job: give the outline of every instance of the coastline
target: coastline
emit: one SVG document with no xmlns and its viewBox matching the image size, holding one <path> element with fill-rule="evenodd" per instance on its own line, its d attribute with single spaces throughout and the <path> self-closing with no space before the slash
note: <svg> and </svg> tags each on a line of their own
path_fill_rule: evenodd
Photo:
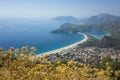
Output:
<svg viewBox="0 0 120 80">
<path fill-rule="evenodd" d="M 64 47 L 60 48 L 50 51 L 46 52 L 36 55 L 37 56 L 39 57 L 40 56 L 43 54 L 53 54 L 58 53 L 62 51 L 70 49 L 75 47 L 79 44 L 81 44 L 87 41 L 88 40 L 88 36 L 86 34 L 78 32 L 80 33 L 77 34 L 82 34 L 84 36 L 84 40 L 83 38 L 82 40 L 72 44 Z"/>
</svg>

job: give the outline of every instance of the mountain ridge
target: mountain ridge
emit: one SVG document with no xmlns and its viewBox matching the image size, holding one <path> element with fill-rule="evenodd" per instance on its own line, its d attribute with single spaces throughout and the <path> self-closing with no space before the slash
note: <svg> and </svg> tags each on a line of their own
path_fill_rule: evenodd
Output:
<svg viewBox="0 0 120 80">
<path fill-rule="evenodd" d="M 75 23 L 84 24 L 88 24 L 101 23 L 113 21 L 115 21 L 119 19 L 120 19 L 120 17 L 118 16 L 117 16 L 110 14 L 106 13 L 102 13 L 94 16 L 88 17 L 90 18 L 80 19 L 76 18 L 72 16 L 58 16 L 54 18 L 53 18 L 50 20 L 57 21 L 63 21 L 67 23 Z"/>
<path fill-rule="evenodd" d="M 92 16 L 89 18 L 83 19 L 83 22 L 87 24 L 101 23 L 106 22 L 115 21 L 119 19 L 120 19 L 120 17 L 118 16 L 113 15 L 106 13 L 102 13 L 94 16 Z"/>
</svg>

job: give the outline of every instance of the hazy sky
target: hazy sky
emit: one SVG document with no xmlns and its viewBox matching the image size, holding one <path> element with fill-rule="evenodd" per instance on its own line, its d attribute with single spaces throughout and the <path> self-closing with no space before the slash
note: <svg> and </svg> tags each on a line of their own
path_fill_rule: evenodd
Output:
<svg viewBox="0 0 120 80">
<path fill-rule="evenodd" d="M 0 0 L 0 18 L 49 18 L 57 16 L 73 16 L 79 18 L 84 18 L 101 13 L 108 13 L 116 15 L 119 15 L 120 17 L 120 0 Z"/>
</svg>

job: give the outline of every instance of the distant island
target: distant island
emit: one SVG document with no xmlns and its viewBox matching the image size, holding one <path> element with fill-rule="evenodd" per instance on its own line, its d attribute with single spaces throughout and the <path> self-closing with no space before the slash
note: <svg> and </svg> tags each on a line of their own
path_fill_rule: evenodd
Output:
<svg viewBox="0 0 120 80">
<path fill-rule="evenodd" d="M 74 17 L 70 16 L 60 16 L 50 19 L 53 21 L 60 21 L 72 23 L 78 23 L 80 20 Z"/>
</svg>

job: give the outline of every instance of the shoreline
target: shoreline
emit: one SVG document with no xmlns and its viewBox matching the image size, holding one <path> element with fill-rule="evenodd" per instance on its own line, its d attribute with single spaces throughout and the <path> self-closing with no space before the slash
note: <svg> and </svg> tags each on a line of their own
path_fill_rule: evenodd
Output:
<svg viewBox="0 0 120 80">
<path fill-rule="evenodd" d="M 73 48 L 74 48 L 79 44 L 81 44 L 87 41 L 88 40 L 88 36 L 86 34 L 78 32 L 80 33 L 77 34 L 81 34 L 85 37 L 83 39 L 77 42 L 67 46 L 60 48 L 50 51 L 46 52 L 36 55 L 37 56 L 39 57 L 40 56 L 43 54 L 53 54 L 58 53 L 62 51 L 67 50 Z"/>
</svg>

